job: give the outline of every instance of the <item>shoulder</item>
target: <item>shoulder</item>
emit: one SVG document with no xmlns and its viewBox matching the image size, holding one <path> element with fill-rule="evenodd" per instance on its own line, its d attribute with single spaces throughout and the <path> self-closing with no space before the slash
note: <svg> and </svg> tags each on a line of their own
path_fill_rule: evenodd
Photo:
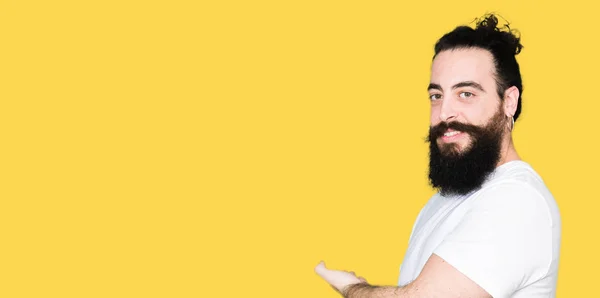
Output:
<svg viewBox="0 0 600 298">
<path fill-rule="evenodd" d="M 550 217 L 558 217 L 558 209 L 554 197 L 539 174 L 527 163 L 519 160 L 510 162 L 499 167 L 497 171 L 491 177 L 472 197 L 474 205 L 497 204 L 507 205 L 514 204 L 522 208 L 535 207 L 539 211 L 545 210 Z"/>
<path fill-rule="evenodd" d="M 520 160 L 517 160 L 508 162 L 498 167 L 486 182 L 483 187 L 492 186 L 493 185 L 506 182 L 521 183 L 532 187 L 539 191 L 547 191 L 548 189 L 540 174 L 527 162 Z"/>
<path fill-rule="evenodd" d="M 558 257 L 558 243 L 560 239 L 560 220 L 554 199 L 537 173 L 525 164 L 514 163 L 499 170 L 493 178 L 486 182 L 482 188 L 466 199 L 467 207 L 456 226 L 435 251 L 436 253 L 491 293 L 501 296 L 506 296 L 525 285 L 538 281 L 551 274 Z"/>
</svg>

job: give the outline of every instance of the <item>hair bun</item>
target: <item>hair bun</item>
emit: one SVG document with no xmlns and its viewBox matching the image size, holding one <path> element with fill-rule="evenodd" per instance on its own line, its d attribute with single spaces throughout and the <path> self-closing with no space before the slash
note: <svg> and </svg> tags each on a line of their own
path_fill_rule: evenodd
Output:
<svg viewBox="0 0 600 298">
<path fill-rule="evenodd" d="M 520 35 L 518 31 L 510 28 L 510 24 L 503 18 L 507 22 L 503 26 L 499 26 L 498 17 L 494 14 L 487 14 L 480 18 L 475 20 L 476 24 L 475 30 L 485 32 L 484 37 L 491 39 L 495 42 L 498 42 L 504 44 L 506 49 L 515 56 L 520 53 L 523 47 L 523 46 L 520 42 Z"/>
</svg>

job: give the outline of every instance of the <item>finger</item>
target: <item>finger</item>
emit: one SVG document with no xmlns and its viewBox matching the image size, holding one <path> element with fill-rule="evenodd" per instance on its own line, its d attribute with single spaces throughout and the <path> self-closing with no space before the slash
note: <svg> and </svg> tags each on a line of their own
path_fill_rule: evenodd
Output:
<svg viewBox="0 0 600 298">
<path fill-rule="evenodd" d="M 362 277 L 358 277 L 358 279 L 362 282 L 367 283 L 367 280 L 366 279 Z"/>
<path fill-rule="evenodd" d="M 325 264 L 323 260 L 315 267 L 315 272 L 328 283 L 335 288 L 336 288 L 334 284 L 335 274 L 336 271 L 328 269 Z"/>
<path fill-rule="evenodd" d="M 321 261 L 315 268 L 315 272 L 320 275 L 323 276 L 328 270 L 325 265 L 324 261 Z"/>
</svg>

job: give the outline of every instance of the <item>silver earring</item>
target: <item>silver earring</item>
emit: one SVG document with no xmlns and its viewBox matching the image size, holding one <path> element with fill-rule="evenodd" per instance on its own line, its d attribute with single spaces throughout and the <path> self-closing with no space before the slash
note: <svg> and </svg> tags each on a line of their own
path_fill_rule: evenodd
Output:
<svg viewBox="0 0 600 298">
<path fill-rule="evenodd" d="M 515 123 L 514 118 L 515 117 L 509 116 L 511 119 L 511 126 L 509 130 L 510 131 L 512 131 L 514 128 Z"/>
</svg>

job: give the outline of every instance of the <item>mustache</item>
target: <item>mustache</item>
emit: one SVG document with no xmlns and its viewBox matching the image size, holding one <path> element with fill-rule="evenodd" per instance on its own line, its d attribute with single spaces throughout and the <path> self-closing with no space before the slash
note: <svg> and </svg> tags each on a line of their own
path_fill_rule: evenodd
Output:
<svg viewBox="0 0 600 298">
<path fill-rule="evenodd" d="M 442 136 L 448 129 L 452 129 L 458 131 L 459 131 L 473 135 L 481 135 L 485 130 L 481 127 L 473 125 L 457 122 L 442 122 L 437 125 L 430 127 L 428 137 L 425 139 L 429 142 L 434 141 L 438 138 Z"/>
</svg>

